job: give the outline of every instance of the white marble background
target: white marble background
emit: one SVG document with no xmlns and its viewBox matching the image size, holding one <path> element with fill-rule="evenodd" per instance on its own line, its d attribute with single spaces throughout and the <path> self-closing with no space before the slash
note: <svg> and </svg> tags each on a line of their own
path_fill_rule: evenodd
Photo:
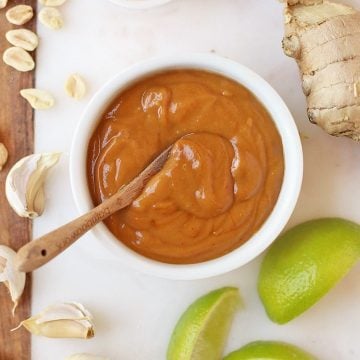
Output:
<svg viewBox="0 0 360 360">
<path fill-rule="evenodd" d="M 52 91 L 57 99 L 57 104 L 52 110 L 36 113 L 36 151 L 61 151 L 65 153 L 61 163 L 52 173 L 47 186 L 48 202 L 45 214 L 35 221 L 34 236 L 39 236 L 77 216 L 70 189 L 68 167 L 68 154 L 74 130 L 88 100 L 103 83 L 123 68 L 139 60 L 161 54 L 196 51 L 208 52 L 212 51 L 240 62 L 262 75 L 282 96 L 294 115 L 300 131 L 309 138 L 304 140 L 305 170 L 302 193 L 290 225 L 309 219 L 322 216 L 343 216 L 360 222 L 360 146 L 349 140 L 332 138 L 308 122 L 295 63 L 283 55 L 280 44 L 282 33 L 281 5 L 275 0 L 175 0 L 166 6 L 146 12 L 129 12 L 106 0 L 68 0 L 63 9 L 66 26 L 56 33 L 39 25 L 38 29 L 41 39 L 36 70 L 37 86 Z M 170 334 L 180 314 L 195 298 L 217 287 L 232 285 L 240 288 L 247 308 L 236 317 L 227 347 L 227 352 L 236 349 L 250 341 L 264 339 L 285 340 L 303 347 L 325 360 L 360 360 L 360 266 L 355 267 L 347 277 L 320 302 L 304 315 L 284 326 L 275 325 L 267 319 L 256 292 L 256 282 L 260 259 L 234 272 L 212 279 L 189 282 L 168 281 L 137 274 L 121 266 L 91 235 L 87 235 L 57 259 L 34 273 L 33 292 L 33 314 L 55 301 L 77 300 L 85 304 L 93 313 L 96 319 L 97 333 L 93 340 L 56 340 L 33 337 L 33 360 L 59 360 L 72 353 L 86 351 L 106 355 L 115 360 L 164 360 Z M 85 100 L 78 103 L 66 97 L 62 89 L 66 76 L 77 71 L 88 81 L 89 93 Z M 359 0 L 347 2 L 360 6 Z"/>
</svg>

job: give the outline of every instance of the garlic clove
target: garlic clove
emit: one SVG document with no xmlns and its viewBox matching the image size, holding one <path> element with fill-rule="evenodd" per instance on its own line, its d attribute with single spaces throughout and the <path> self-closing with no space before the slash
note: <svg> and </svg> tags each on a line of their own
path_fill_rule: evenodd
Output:
<svg viewBox="0 0 360 360">
<path fill-rule="evenodd" d="M 61 154 L 59 153 L 44 153 L 40 154 L 34 154 L 21 159 L 11 169 L 6 179 L 6 183 L 5 187 L 7 199 L 10 205 L 19 216 L 23 217 L 34 218 L 42 214 L 45 206 L 45 199 L 43 187 L 48 171 L 58 162 Z"/>
<path fill-rule="evenodd" d="M 83 353 L 79 354 L 75 354 L 68 357 L 64 360 L 110 360 L 107 358 L 103 357 L 89 354 Z"/>
<path fill-rule="evenodd" d="M 25 273 L 17 271 L 14 265 L 15 255 L 16 257 L 16 252 L 10 248 L 4 245 L 0 245 L 0 282 L 2 282 L 6 285 L 9 290 L 11 298 L 14 304 L 13 311 L 13 315 L 16 308 L 19 300 L 24 290 L 26 279 Z"/>
<path fill-rule="evenodd" d="M 42 215 L 44 208 L 45 201 L 46 201 L 44 189 L 45 188 L 41 187 L 34 198 L 33 205 L 33 209 L 36 214 Z M 29 198 L 31 199 L 30 195 Z"/>
<path fill-rule="evenodd" d="M 58 303 L 54 305 L 48 306 L 42 314 L 41 319 L 38 320 L 39 323 L 60 320 L 64 320 L 68 319 L 77 320 L 92 319 L 92 315 L 84 308 L 82 304 L 75 302 L 71 302 L 67 303 Z"/>
<path fill-rule="evenodd" d="M 35 319 L 30 318 L 22 323 L 25 328 L 34 335 L 46 337 L 51 338 L 71 338 L 88 339 L 93 337 L 94 333 L 90 327 L 80 321 L 68 320 L 60 320 L 38 324 Z"/>
<path fill-rule="evenodd" d="M 6 265 L 7 261 L 6 258 L 0 257 L 0 274 L 4 272 Z"/>
<path fill-rule="evenodd" d="M 31 334 L 52 338 L 71 338 L 88 339 L 94 337 L 94 328 L 91 314 L 79 303 L 72 302 L 70 303 L 60 303 L 48 307 L 42 312 L 22 322 L 19 327 L 24 326 Z"/>
</svg>

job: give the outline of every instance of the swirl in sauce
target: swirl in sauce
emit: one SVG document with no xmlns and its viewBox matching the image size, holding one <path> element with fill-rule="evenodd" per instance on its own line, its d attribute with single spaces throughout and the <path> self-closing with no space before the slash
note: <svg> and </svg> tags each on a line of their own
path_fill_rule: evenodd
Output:
<svg viewBox="0 0 360 360">
<path fill-rule="evenodd" d="M 140 173 L 153 158 L 170 144 L 174 143 L 169 159 L 162 170 L 151 179 L 140 196 L 127 208 L 111 216 L 105 223 L 113 234 L 126 245 L 144 256 L 167 263 L 197 263 L 224 255 L 247 241 L 259 228 L 270 214 L 277 200 L 283 179 L 284 164 L 281 139 L 271 118 L 259 101 L 245 88 L 233 81 L 216 74 L 192 70 L 178 70 L 158 74 L 140 81 L 121 93 L 105 111 L 90 141 L 88 151 L 88 180 L 94 203 L 98 204 Z"/>
</svg>

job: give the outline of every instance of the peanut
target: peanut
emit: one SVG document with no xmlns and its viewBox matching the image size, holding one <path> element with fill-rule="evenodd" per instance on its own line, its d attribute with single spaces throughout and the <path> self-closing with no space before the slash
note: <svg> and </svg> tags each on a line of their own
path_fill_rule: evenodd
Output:
<svg viewBox="0 0 360 360">
<path fill-rule="evenodd" d="M 45 7 L 40 10 L 38 17 L 40 22 L 45 26 L 51 29 L 56 30 L 57 30 L 63 27 L 63 19 L 61 14 L 59 10 L 55 8 L 47 7 Z"/>
<path fill-rule="evenodd" d="M 30 89 L 23 89 L 20 91 L 20 95 L 28 101 L 32 107 L 32 108 L 40 110 L 51 108 L 54 105 L 55 101 L 53 97 L 50 93 L 46 91 L 33 88 L 28 88 Z"/>
<path fill-rule="evenodd" d="M 3 8 L 5 8 L 7 5 L 8 0 L 0 0 L 0 9 Z"/>
<path fill-rule="evenodd" d="M 63 5 L 64 4 L 66 0 L 40 0 L 40 3 L 45 6 L 54 6 L 54 7 Z"/>
<path fill-rule="evenodd" d="M 8 10 L 6 13 L 6 17 L 9 22 L 16 25 L 22 25 L 29 21 L 33 16 L 33 9 L 31 6 L 27 5 L 16 5 Z"/>
<path fill-rule="evenodd" d="M 3 55 L 3 61 L 8 65 L 14 68 L 19 71 L 24 72 L 30 71 L 34 69 L 35 65 L 35 63 L 33 59 L 29 53 L 23 49 L 19 47 L 11 47 L 6 50 L 5 51 Z"/>
<path fill-rule="evenodd" d="M 73 98 L 77 100 L 80 100 L 85 96 L 86 92 L 86 86 L 84 81 L 80 75 L 76 74 L 71 74 L 73 75 L 70 75 L 65 84 L 65 90 L 68 96 Z"/>
<path fill-rule="evenodd" d="M 6 33 L 6 38 L 8 42 L 17 47 L 19 47 L 29 51 L 31 51 L 35 50 L 38 45 L 38 36 L 33 32 L 29 30 L 25 29 L 17 29 L 15 30 L 11 30 Z"/>
</svg>

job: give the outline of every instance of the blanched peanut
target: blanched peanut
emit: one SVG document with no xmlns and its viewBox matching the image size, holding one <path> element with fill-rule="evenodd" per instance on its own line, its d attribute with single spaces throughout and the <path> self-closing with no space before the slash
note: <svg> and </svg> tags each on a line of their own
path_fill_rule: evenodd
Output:
<svg viewBox="0 0 360 360">
<path fill-rule="evenodd" d="M 6 50 L 5 51 L 3 55 L 3 61 L 8 65 L 14 68 L 19 71 L 24 72 L 30 71 L 34 69 L 35 65 L 35 63 L 33 59 L 29 53 L 23 49 L 19 47 L 11 47 Z"/>
<path fill-rule="evenodd" d="M 29 51 L 31 51 L 35 50 L 38 45 L 38 36 L 33 32 L 29 30 L 25 29 L 17 29 L 15 30 L 11 30 L 6 33 L 6 38 L 8 42 L 17 47 L 19 47 Z"/>
<path fill-rule="evenodd" d="M 6 17 L 9 22 L 16 25 L 22 25 L 29 21 L 33 16 L 33 9 L 31 6 L 25 5 L 18 5 L 9 9 L 6 13 Z"/>
<path fill-rule="evenodd" d="M 47 7 L 45 7 L 40 10 L 38 17 L 40 22 L 47 27 L 54 30 L 57 30 L 63 27 L 63 19 L 61 14 L 59 10 L 55 8 Z"/>
<path fill-rule="evenodd" d="M 86 92 L 86 86 L 84 81 L 79 74 L 73 74 L 71 75 L 70 75 L 65 84 L 65 90 L 68 96 L 78 100 L 82 99 L 85 96 Z"/>
<path fill-rule="evenodd" d="M 39 109 L 41 110 L 50 108 L 54 105 L 55 101 L 53 96 L 48 92 L 46 91 L 33 88 L 28 88 L 30 89 L 22 89 L 20 92 L 21 96 L 27 100 L 34 109 Z"/>
<path fill-rule="evenodd" d="M 8 0 L 0 0 L 0 9 L 3 8 L 5 8 L 7 4 Z"/>
<path fill-rule="evenodd" d="M 66 1 L 67 0 L 40 0 L 40 3 L 45 6 L 54 6 L 54 7 L 63 5 Z"/>
</svg>

